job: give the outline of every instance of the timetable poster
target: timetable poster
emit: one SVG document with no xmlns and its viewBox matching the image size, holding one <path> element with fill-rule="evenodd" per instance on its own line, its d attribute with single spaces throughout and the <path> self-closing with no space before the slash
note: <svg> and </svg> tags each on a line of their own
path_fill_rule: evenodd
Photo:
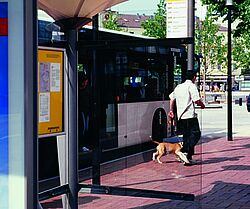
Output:
<svg viewBox="0 0 250 209">
<path fill-rule="evenodd" d="M 63 131 L 63 72 L 64 66 L 63 62 L 64 56 L 64 52 L 56 49 L 50 48 L 44 49 L 38 49 L 38 87 L 39 109 L 39 123 L 38 125 L 39 135 L 49 134 L 53 134 L 58 133 Z"/>
</svg>

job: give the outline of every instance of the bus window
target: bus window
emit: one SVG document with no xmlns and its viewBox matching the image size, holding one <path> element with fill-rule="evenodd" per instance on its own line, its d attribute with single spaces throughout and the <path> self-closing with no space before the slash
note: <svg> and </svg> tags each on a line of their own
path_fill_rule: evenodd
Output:
<svg viewBox="0 0 250 209">
<path fill-rule="evenodd" d="M 162 59 L 152 56 L 153 57 L 145 56 L 148 54 L 144 53 L 142 55 L 141 51 L 147 51 L 146 48 L 148 47 L 136 47 L 135 49 L 131 48 L 127 51 L 125 56 L 125 52 L 117 52 L 115 66 L 115 76 L 120 78 L 117 78 L 117 82 L 113 82 L 116 88 L 120 98 L 119 102 L 130 102 L 151 101 L 160 100 L 163 98 L 166 91 L 166 74 L 165 76 L 166 63 L 162 63 Z M 127 63 L 117 62 L 117 59 L 121 54 L 126 57 Z M 107 81 L 108 83 L 112 83 L 112 81 Z"/>
</svg>

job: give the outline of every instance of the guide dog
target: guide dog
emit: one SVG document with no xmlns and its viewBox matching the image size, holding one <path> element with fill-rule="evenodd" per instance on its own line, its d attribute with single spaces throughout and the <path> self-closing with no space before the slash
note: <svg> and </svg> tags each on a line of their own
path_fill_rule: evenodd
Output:
<svg viewBox="0 0 250 209">
<path fill-rule="evenodd" d="M 162 161 L 160 159 L 164 154 L 168 154 L 172 153 L 176 155 L 176 159 L 180 159 L 180 151 L 183 146 L 183 142 L 174 143 L 164 142 L 160 142 L 154 141 L 151 137 L 151 141 L 156 144 L 158 144 L 158 146 L 156 148 L 157 151 L 153 153 L 152 159 L 154 162 L 156 159 L 158 163 L 162 164 Z"/>
</svg>

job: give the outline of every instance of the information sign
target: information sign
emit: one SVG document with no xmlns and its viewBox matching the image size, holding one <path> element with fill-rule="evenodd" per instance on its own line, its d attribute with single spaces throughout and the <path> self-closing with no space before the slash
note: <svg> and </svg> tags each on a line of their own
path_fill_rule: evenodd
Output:
<svg viewBox="0 0 250 209">
<path fill-rule="evenodd" d="M 167 23 L 166 30 L 166 37 L 169 38 L 184 38 L 188 37 L 188 0 L 166 0 L 166 25 Z"/>
<path fill-rule="evenodd" d="M 63 73 L 64 65 L 63 58 L 64 54 L 63 51 L 51 49 L 38 49 L 38 88 L 39 110 L 38 114 L 39 118 L 39 123 L 38 127 L 39 131 L 39 135 L 57 133 L 63 131 Z"/>
</svg>

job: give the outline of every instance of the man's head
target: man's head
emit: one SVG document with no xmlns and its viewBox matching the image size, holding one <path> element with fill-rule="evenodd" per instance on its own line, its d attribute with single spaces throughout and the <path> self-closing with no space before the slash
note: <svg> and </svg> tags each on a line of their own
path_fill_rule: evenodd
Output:
<svg viewBox="0 0 250 209">
<path fill-rule="evenodd" d="M 190 80 L 194 83 L 196 79 L 197 75 L 197 72 L 192 70 L 188 70 L 186 73 L 186 80 Z"/>
</svg>

